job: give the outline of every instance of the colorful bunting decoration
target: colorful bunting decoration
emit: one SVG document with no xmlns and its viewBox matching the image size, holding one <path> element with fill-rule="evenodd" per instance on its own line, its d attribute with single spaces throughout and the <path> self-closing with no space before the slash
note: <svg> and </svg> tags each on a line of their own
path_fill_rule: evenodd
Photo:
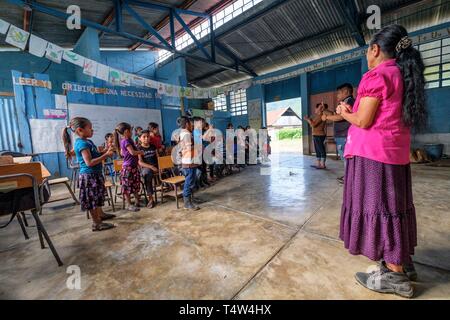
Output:
<svg viewBox="0 0 450 320">
<path fill-rule="evenodd" d="M 28 52 L 38 57 L 43 57 L 46 52 L 48 42 L 45 40 L 32 34 L 30 36 L 29 48 Z"/>
<path fill-rule="evenodd" d="M 105 65 L 101 64 L 98 63 L 97 65 L 96 78 L 106 81 L 110 80 L 109 79 L 109 67 Z"/>
<path fill-rule="evenodd" d="M 45 55 L 47 59 L 60 64 L 61 62 L 64 50 L 64 49 L 54 44 L 50 43 L 48 43 Z"/>
<path fill-rule="evenodd" d="M 85 58 L 83 73 L 89 76 L 96 76 L 97 74 L 97 62 L 93 60 Z"/>
<path fill-rule="evenodd" d="M 10 25 L 11 24 L 1 19 L 0 20 L 0 33 L 2 34 L 6 34 L 9 28 Z"/>
<path fill-rule="evenodd" d="M 111 84 L 116 85 L 120 85 L 120 81 L 121 77 L 120 71 L 112 68 L 110 68 L 109 73 L 109 80 L 108 80 Z"/>
<path fill-rule="evenodd" d="M 120 85 L 125 86 L 130 86 L 131 84 L 131 75 L 129 73 L 123 72 L 121 70 L 120 75 Z"/>
<path fill-rule="evenodd" d="M 67 61 L 80 67 L 84 67 L 84 62 L 85 58 L 71 51 L 67 50 L 65 50 L 63 54 L 63 59 Z"/>
<path fill-rule="evenodd" d="M 10 25 L 5 42 L 21 49 L 22 50 L 24 50 L 26 46 L 30 33 L 23 30 L 13 25 Z"/>
</svg>

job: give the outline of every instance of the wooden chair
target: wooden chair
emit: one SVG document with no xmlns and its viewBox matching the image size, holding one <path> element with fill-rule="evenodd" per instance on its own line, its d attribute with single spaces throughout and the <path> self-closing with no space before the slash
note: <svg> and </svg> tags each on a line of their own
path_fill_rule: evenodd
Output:
<svg viewBox="0 0 450 320">
<path fill-rule="evenodd" d="M 116 180 L 115 184 L 114 202 L 118 203 L 117 202 L 117 196 L 121 197 L 122 199 L 122 209 L 125 209 L 125 199 L 122 194 L 121 191 L 119 193 L 119 187 L 121 186 L 120 179 L 121 178 L 117 179 Z M 116 177 L 120 177 L 120 173 L 123 165 L 123 160 L 121 159 L 115 159 L 117 160 L 113 160 L 113 169 L 115 172 Z"/>
<path fill-rule="evenodd" d="M 177 209 L 179 209 L 178 192 L 179 185 L 181 191 L 181 186 L 185 180 L 185 176 L 176 176 L 173 170 L 175 166 L 174 165 L 171 156 L 164 156 L 162 157 L 158 157 L 158 168 L 159 178 L 162 184 L 160 188 L 161 192 L 161 204 L 164 199 L 164 184 L 168 184 L 174 188 L 174 196 L 176 200 Z M 163 177 L 163 174 L 168 171 L 171 175 L 171 177 Z"/>
<path fill-rule="evenodd" d="M 12 199 L 11 204 L 12 207 L 7 210 L 11 215 L 9 222 L 5 225 L 0 227 L 6 227 L 16 216 L 18 220 L 26 239 L 28 238 L 25 228 L 18 212 L 31 210 L 32 215 L 35 220 L 39 238 L 42 249 L 45 248 L 44 237 L 51 250 L 59 266 L 63 264 L 44 226 L 39 217 L 39 214 L 42 209 L 42 205 L 45 201 L 43 185 L 46 181 L 43 177 L 44 168 L 40 162 L 33 162 L 32 163 L 16 164 L 10 164 L 0 165 L 0 192 L 4 193 L 4 199 Z M 33 201 L 22 201 L 27 198 Z M 20 197 L 16 200 L 15 196 Z"/>
</svg>

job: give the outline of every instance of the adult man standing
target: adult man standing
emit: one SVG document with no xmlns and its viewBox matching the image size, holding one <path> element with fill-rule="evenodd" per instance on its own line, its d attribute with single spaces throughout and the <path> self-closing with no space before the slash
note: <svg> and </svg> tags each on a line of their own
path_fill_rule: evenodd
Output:
<svg viewBox="0 0 450 320">
<path fill-rule="evenodd" d="M 342 116 L 335 113 L 331 114 L 332 115 L 325 113 L 321 116 L 323 121 L 334 121 L 334 136 L 338 153 L 341 160 L 344 160 L 344 164 L 345 166 L 344 152 L 347 136 L 348 130 L 351 124 L 345 120 Z M 355 100 L 353 97 L 353 87 L 350 83 L 345 83 L 337 87 L 337 98 L 340 103 L 343 102 L 349 105 L 353 106 Z M 344 177 L 340 177 L 336 179 L 340 182 L 339 183 L 343 184 Z"/>
</svg>

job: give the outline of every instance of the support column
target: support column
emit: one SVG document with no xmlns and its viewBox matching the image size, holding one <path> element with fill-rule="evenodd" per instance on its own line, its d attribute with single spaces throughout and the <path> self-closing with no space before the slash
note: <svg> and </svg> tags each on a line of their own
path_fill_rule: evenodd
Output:
<svg viewBox="0 0 450 320">
<path fill-rule="evenodd" d="M 310 131 L 308 123 L 304 119 L 303 121 L 303 116 L 309 114 L 309 76 L 306 72 L 300 75 L 300 89 L 302 108 L 302 126 L 303 154 L 308 155 L 310 154 Z"/>
</svg>

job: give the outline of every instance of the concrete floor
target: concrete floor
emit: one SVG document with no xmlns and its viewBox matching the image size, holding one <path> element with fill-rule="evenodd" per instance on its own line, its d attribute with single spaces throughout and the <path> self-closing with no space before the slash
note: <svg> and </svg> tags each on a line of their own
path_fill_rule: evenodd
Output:
<svg viewBox="0 0 450 320">
<path fill-rule="evenodd" d="M 315 159 L 294 154 L 280 155 L 279 166 L 264 170 L 271 175 L 261 175 L 259 166 L 248 167 L 240 173 L 225 178 L 196 195 L 203 200 L 202 210 L 195 212 L 176 210 L 174 201 L 169 201 L 151 210 L 145 209 L 136 214 L 120 212 L 114 222 L 118 227 L 109 231 L 94 233 L 89 230 L 90 222 L 77 206 L 71 206 L 69 200 L 46 206 L 42 219 L 65 265 L 59 268 L 48 249 L 41 250 L 35 228 L 29 228 L 30 240 L 25 241 L 16 221 L 0 232 L 0 299 L 19 299 L 402 299 L 395 296 L 374 293 L 356 284 L 353 276 L 356 271 L 364 271 L 374 263 L 364 257 L 348 254 L 338 236 L 342 189 L 334 179 L 343 173 L 342 162 L 329 161 L 329 171 L 317 171 L 309 167 Z M 415 283 L 418 299 L 450 299 L 450 169 L 413 165 L 413 172 L 415 204 L 417 209 L 419 246 L 414 257 L 419 274 L 419 282 Z M 81 290 L 69 290 L 66 285 L 67 276 L 66 269 L 69 265 L 78 265 L 81 270 Z"/>
</svg>

